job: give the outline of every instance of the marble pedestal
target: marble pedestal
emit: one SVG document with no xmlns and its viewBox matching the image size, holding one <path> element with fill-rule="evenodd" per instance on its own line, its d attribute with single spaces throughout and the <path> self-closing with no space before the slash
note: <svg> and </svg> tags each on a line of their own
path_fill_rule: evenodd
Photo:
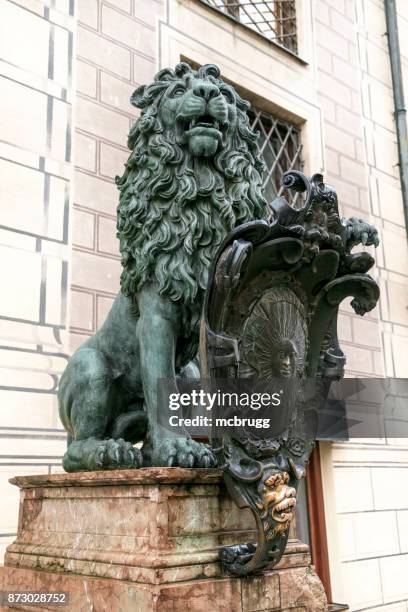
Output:
<svg viewBox="0 0 408 612">
<path fill-rule="evenodd" d="M 237 509 L 225 490 L 218 470 L 166 468 L 17 477 L 10 481 L 21 489 L 18 531 L 16 541 L 7 548 L 4 567 L 0 569 L 0 590 L 15 591 L 65 591 L 69 593 L 69 606 L 19 607 L 14 609 L 92 611 L 136 611 L 241 612 L 274 611 L 281 610 L 297 612 L 322 611 L 328 609 L 323 588 L 311 565 L 307 547 L 297 541 L 290 541 L 286 553 L 277 568 L 254 576 L 239 578 L 223 575 L 217 556 L 219 546 L 254 539 L 254 522 L 249 511 Z"/>
</svg>

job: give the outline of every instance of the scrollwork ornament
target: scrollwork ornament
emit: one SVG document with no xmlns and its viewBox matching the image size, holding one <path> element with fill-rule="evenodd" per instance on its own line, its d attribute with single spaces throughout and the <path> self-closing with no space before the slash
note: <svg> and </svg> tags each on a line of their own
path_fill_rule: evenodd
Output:
<svg viewBox="0 0 408 612">
<path fill-rule="evenodd" d="M 298 483 L 305 476 L 309 458 L 315 443 L 317 428 L 317 415 L 324 404 L 332 381 L 342 376 L 345 358 L 337 339 L 337 315 L 340 302 L 350 295 L 355 312 L 362 315 L 374 308 L 379 296 L 378 286 L 367 273 L 375 260 L 366 252 L 350 254 L 358 244 L 378 246 L 378 236 L 374 227 L 360 219 L 340 219 L 335 189 L 324 184 L 322 175 L 316 174 L 309 179 L 300 171 L 290 171 L 283 176 L 283 186 L 304 194 L 302 207 L 294 208 L 282 196 L 270 204 L 269 230 L 260 221 L 254 221 L 231 232 L 215 257 L 211 271 L 202 324 L 203 329 L 202 362 L 211 364 L 207 372 L 216 379 L 232 374 L 250 381 L 257 390 L 257 385 L 279 381 L 286 399 L 285 410 L 289 416 L 274 435 L 260 435 L 245 427 L 222 442 L 215 440 L 229 491 L 240 507 L 250 507 L 258 527 L 258 541 L 224 548 L 219 552 L 224 568 L 234 574 L 243 575 L 277 563 L 284 551 L 295 510 Z M 245 265 L 239 253 L 244 243 L 246 252 Z M 211 356 L 212 347 L 218 352 Z"/>
</svg>

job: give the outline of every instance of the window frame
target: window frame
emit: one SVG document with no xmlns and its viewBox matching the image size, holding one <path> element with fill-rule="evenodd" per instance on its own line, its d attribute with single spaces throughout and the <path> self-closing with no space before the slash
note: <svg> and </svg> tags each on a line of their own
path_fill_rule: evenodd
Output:
<svg viewBox="0 0 408 612">
<path fill-rule="evenodd" d="M 294 35 L 296 38 L 295 44 L 296 52 L 278 41 L 278 35 L 275 39 L 270 38 L 253 27 L 241 21 L 238 17 L 234 16 L 233 11 L 224 10 L 212 4 L 210 4 L 211 0 L 198 0 L 198 2 L 213 11 L 222 16 L 226 19 L 231 20 L 236 24 L 248 31 L 259 37 L 264 41 L 273 45 L 301 63 L 307 65 L 309 62 L 302 58 L 303 41 L 302 30 L 299 26 L 299 15 L 303 15 L 303 11 L 299 11 L 299 0 L 293 0 L 294 5 L 296 30 Z M 226 10 L 228 7 L 227 2 L 230 0 L 226 0 Z"/>
<path fill-rule="evenodd" d="M 275 190 L 276 192 L 270 202 L 283 194 L 291 204 L 295 206 L 298 200 L 300 194 L 287 191 L 280 184 L 278 187 L 278 175 L 282 176 L 284 172 L 294 169 L 303 171 L 305 163 L 303 157 L 302 126 L 290 120 L 282 118 L 279 113 L 269 112 L 260 107 L 255 104 L 251 103 L 251 108 L 248 112 L 249 115 L 251 128 L 258 132 L 260 127 L 263 134 L 264 141 L 259 149 L 266 163 L 265 151 L 269 147 L 270 151 L 276 157 L 271 167 L 267 166 L 263 176 L 263 184 L 264 194 L 266 194 L 268 183 L 275 183 Z M 276 151 L 274 146 L 269 142 L 275 135 L 280 142 L 278 151 Z M 295 150 L 292 157 L 287 150 L 291 143 Z M 286 155 L 286 163 L 291 159 L 286 168 L 282 168 L 282 159 L 285 165 L 284 155 Z M 265 127 L 264 123 L 270 123 L 269 129 Z M 293 136 L 298 139 L 296 143 L 293 139 Z M 292 141 L 289 141 L 293 132 Z"/>
</svg>

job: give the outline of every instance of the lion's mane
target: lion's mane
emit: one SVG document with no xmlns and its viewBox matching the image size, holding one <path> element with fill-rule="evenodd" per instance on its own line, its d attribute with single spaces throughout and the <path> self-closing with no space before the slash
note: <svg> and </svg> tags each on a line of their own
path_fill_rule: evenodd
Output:
<svg viewBox="0 0 408 612">
<path fill-rule="evenodd" d="M 170 84 L 189 72 L 200 78 L 208 78 L 220 86 L 224 85 L 219 76 L 218 68 L 212 65 L 204 66 L 196 72 L 185 63 L 180 63 L 174 70 L 166 69 L 159 72 L 150 85 L 138 88 L 132 96 L 132 104 L 144 110 L 129 132 L 128 145 L 132 152 L 127 162 L 123 176 L 116 179 L 120 192 L 117 227 L 122 261 L 121 289 L 125 295 L 133 297 L 145 282 L 156 282 L 160 293 L 187 306 L 191 313 L 199 314 L 206 285 L 208 272 L 214 253 L 228 232 L 236 226 L 247 221 L 264 217 L 266 204 L 262 194 L 261 174 L 264 167 L 256 146 L 257 134 L 251 130 L 246 112 L 250 105 L 235 92 L 237 112 L 237 129 L 211 160 L 193 158 L 187 149 L 177 144 L 174 131 L 164 129 L 160 114 L 160 100 Z"/>
</svg>

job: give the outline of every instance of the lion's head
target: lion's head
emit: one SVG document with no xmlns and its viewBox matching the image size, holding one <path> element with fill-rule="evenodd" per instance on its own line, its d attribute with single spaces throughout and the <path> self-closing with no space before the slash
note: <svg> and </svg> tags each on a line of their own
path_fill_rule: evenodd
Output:
<svg viewBox="0 0 408 612">
<path fill-rule="evenodd" d="M 199 313 L 208 270 L 214 253 L 227 233 L 237 225 L 264 216 L 265 204 L 262 194 L 261 176 L 263 165 L 256 146 L 257 135 L 251 130 L 246 112 L 250 105 L 229 85 L 221 80 L 219 69 L 211 64 L 194 71 L 187 63 L 180 63 L 174 68 L 159 71 L 151 84 L 139 87 L 131 97 L 131 103 L 143 111 L 129 132 L 128 145 L 131 151 L 124 174 L 116 180 L 121 193 L 118 211 L 118 230 L 123 269 L 121 284 L 124 295 L 134 296 L 145 282 L 156 281 L 160 292 L 187 306 L 190 311 Z"/>
</svg>

